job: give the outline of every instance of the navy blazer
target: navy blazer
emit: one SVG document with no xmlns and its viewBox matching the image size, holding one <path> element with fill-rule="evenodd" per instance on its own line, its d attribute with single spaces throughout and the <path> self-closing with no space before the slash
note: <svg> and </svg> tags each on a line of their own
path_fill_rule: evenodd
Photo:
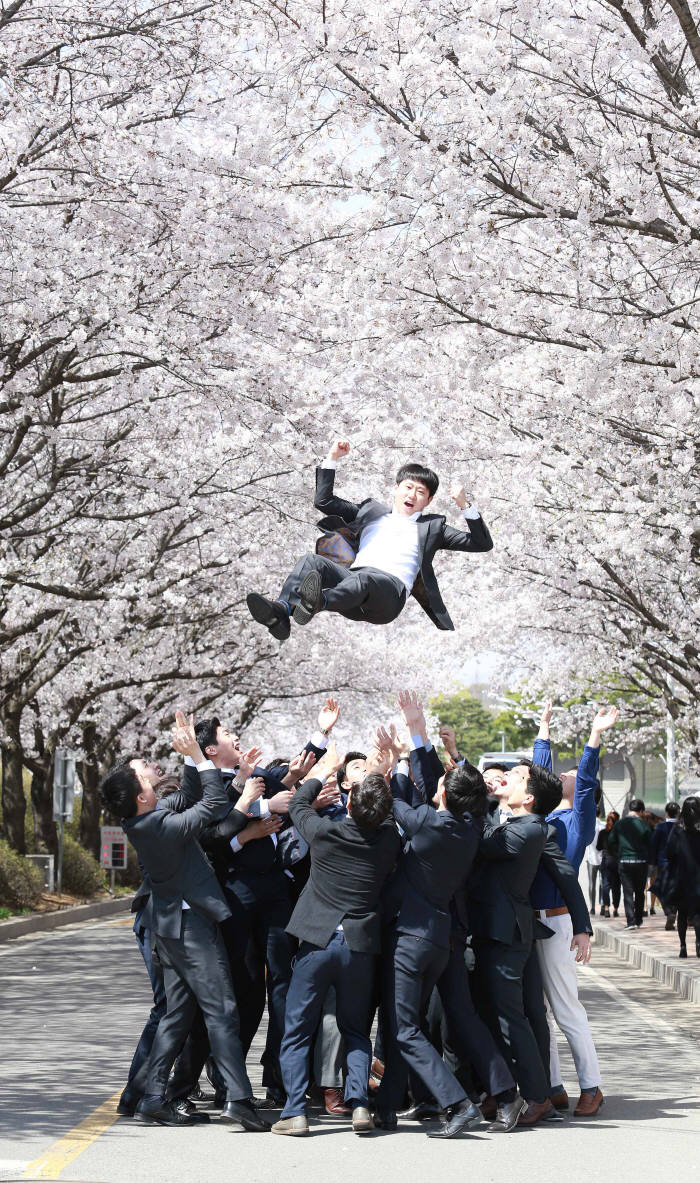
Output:
<svg viewBox="0 0 700 1183">
<path fill-rule="evenodd" d="M 378 908 L 382 889 L 395 864 L 400 851 L 400 839 L 392 817 L 373 830 L 361 829 L 350 816 L 336 820 L 318 815 L 312 803 L 322 788 L 321 780 L 313 779 L 304 783 L 297 791 L 290 804 L 290 817 L 297 831 L 308 844 L 310 851 L 310 876 L 297 903 L 286 931 L 301 940 L 324 949 L 341 922 L 348 947 L 354 951 L 380 953 L 381 927 Z"/>
<path fill-rule="evenodd" d="M 432 564 L 437 551 L 442 549 L 466 552 L 485 552 L 494 548 L 491 536 L 481 517 L 469 520 L 467 529 L 459 530 L 447 525 L 445 515 L 422 514 L 418 520 L 420 568 L 411 593 L 437 627 L 442 630 L 454 631 L 454 625 L 444 605 Z M 333 491 L 335 474 L 334 469 L 316 468 L 316 491 L 314 506 L 327 515 L 318 524 L 324 534 L 332 534 L 342 530 L 352 548 L 357 552 L 362 530 L 373 521 L 391 512 L 391 508 L 384 504 L 368 499 L 356 504 L 335 496 Z"/>
<path fill-rule="evenodd" d="M 137 853 L 144 872 L 144 881 L 141 892 L 149 891 L 141 916 L 141 923 L 158 935 L 179 939 L 181 934 L 183 901 L 216 922 L 227 919 L 230 912 L 213 870 L 197 839 L 207 824 L 220 818 L 231 806 L 218 769 L 206 769 L 201 774 L 202 799 L 180 813 L 163 807 L 123 820 L 122 827 Z"/>
<path fill-rule="evenodd" d="M 559 888 L 571 915 L 574 933 L 592 932 L 588 911 L 575 871 L 559 848 L 555 831 L 544 818 L 533 813 L 514 817 L 490 830 L 486 830 L 480 844 L 480 865 L 470 885 L 470 916 L 472 931 L 475 936 L 508 944 L 516 942 L 530 943 L 536 938 L 545 938 L 552 935 L 552 930 L 538 920 L 529 898 L 530 888 L 540 862 Z"/>
<path fill-rule="evenodd" d="M 449 812 L 435 809 L 432 805 L 423 804 L 415 808 L 394 796 L 394 816 L 408 840 L 400 860 L 398 872 L 387 889 L 385 914 L 395 917 L 398 931 L 419 937 L 443 948 L 449 948 L 453 919 L 450 907 L 453 897 L 461 893 L 470 874 L 481 836 L 481 824 L 466 814 L 460 820 Z"/>
</svg>

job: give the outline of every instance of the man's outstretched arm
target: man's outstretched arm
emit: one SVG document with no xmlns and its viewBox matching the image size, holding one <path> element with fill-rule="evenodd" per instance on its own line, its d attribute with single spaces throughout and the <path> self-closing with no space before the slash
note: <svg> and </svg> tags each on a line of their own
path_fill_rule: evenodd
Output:
<svg viewBox="0 0 700 1183">
<path fill-rule="evenodd" d="M 327 515 L 338 516 L 347 522 L 353 522 L 356 516 L 359 506 L 334 495 L 334 487 L 335 469 L 337 461 L 348 454 L 350 450 L 350 443 L 344 440 L 336 439 L 331 446 L 328 456 L 316 470 L 316 490 L 314 502 L 315 507 Z"/>
<path fill-rule="evenodd" d="M 466 529 L 459 530 L 447 525 L 443 525 L 440 547 L 444 549 L 472 552 L 485 552 L 493 549 L 493 542 L 490 533 L 479 512 L 474 505 L 469 503 L 463 486 L 453 486 L 450 496 L 460 510 Z"/>
</svg>

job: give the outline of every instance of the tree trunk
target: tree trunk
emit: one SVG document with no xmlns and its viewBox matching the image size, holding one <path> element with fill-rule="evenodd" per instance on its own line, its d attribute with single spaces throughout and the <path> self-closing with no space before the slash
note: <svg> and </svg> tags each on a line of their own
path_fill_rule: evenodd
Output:
<svg viewBox="0 0 700 1183">
<path fill-rule="evenodd" d="M 57 830 L 53 815 L 53 762 L 43 761 L 41 765 L 33 772 L 31 783 L 31 799 L 35 822 L 35 829 L 39 843 L 50 853 L 57 854 L 58 848 Z"/>
<path fill-rule="evenodd" d="M 19 718 L 4 718 L 5 737 L 2 743 L 2 803 L 4 832 L 10 845 L 20 854 L 26 854 L 25 824 L 26 804 L 23 783 L 23 756 L 20 739 Z"/>
<path fill-rule="evenodd" d="M 83 745 L 86 755 L 85 759 L 79 763 L 78 769 L 83 791 L 79 830 L 79 843 L 99 860 L 100 854 L 100 828 L 101 804 L 98 790 L 100 779 L 100 771 L 96 747 L 96 726 L 91 720 L 83 729 Z"/>
</svg>

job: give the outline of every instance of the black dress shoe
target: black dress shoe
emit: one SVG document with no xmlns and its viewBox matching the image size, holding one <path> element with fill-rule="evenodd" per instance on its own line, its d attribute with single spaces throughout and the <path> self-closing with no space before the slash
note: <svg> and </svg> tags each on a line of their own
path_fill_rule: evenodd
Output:
<svg viewBox="0 0 700 1183">
<path fill-rule="evenodd" d="M 130 1117 L 134 1116 L 137 1105 L 140 1099 L 139 1095 L 135 1093 L 127 1086 L 123 1091 L 117 1106 L 117 1113 L 121 1115 Z"/>
<path fill-rule="evenodd" d="M 392 1111 L 388 1111 L 374 1110 L 374 1124 L 376 1129 L 382 1129 L 386 1131 L 396 1131 L 398 1126 L 397 1115 Z"/>
<path fill-rule="evenodd" d="M 467 1128 L 481 1124 L 484 1120 L 480 1109 L 467 1098 L 456 1105 L 449 1108 L 439 1130 L 430 1132 L 427 1137 L 436 1138 L 452 1138 Z"/>
<path fill-rule="evenodd" d="M 240 1125 L 249 1132 L 269 1132 L 271 1125 L 261 1117 L 249 1100 L 241 1100 L 237 1101 L 227 1101 L 220 1116 L 222 1121 Z"/>
<path fill-rule="evenodd" d="M 247 595 L 246 599 L 248 610 L 255 621 L 265 626 L 273 637 L 280 641 L 286 640 L 290 635 L 291 629 L 289 615 L 284 606 L 257 593 L 253 592 Z"/>
<path fill-rule="evenodd" d="M 175 1108 L 181 1113 L 192 1118 L 195 1123 L 204 1124 L 211 1122 L 208 1113 L 199 1112 L 194 1104 L 186 1098 L 181 1098 L 172 1102 Z"/>
<path fill-rule="evenodd" d="M 414 1104 L 409 1108 L 399 1112 L 397 1116 L 404 1119 L 419 1121 L 439 1117 L 440 1111 L 436 1104 L 428 1102 L 419 1102 Z"/>
<path fill-rule="evenodd" d="M 286 1094 L 276 1089 L 267 1088 L 265 1099 L 254 1102 L 256 1108 L 261 1109 L 282 1109 L 286 1103 Z"/>
<path fill-rule="evenodd" d="M 148 1124 L 155 1124 L 169 1126 L 192 1126 L 198 1123 L 192 1115 L 180 1112 L 173 1101 L 164 1101 L 157 1104 L 147 1103 L 141 1101 L 134 1114 L 135 1120 Z"/>
<path fill-rule="evenodd" d="M 293 614 L 295 622 L 301 625 L 306 625 L 321 608 L 323 601 L 322 577 L 317 571 L 312 571 L 304 577 L 299 588 L 299 602 L 294 609 Z"/>
</svg>

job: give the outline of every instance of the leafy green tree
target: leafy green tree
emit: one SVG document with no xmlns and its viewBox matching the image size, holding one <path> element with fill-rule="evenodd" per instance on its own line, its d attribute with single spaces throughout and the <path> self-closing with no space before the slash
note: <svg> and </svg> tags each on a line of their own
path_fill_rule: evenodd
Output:
<svg viewBox="0 0 700 1183">
<path fill-rule="evenodd" d="M 462 690 L 452 695 L 441 695 L 429 700 L 429 708 L 438 718 L 441 725 L 445 724 L 454 728 L 459 752 L 475 762 L 484 751 L 501 750 L 503 732 L 505 736 L 505 746 L 507 750 L 517 750 L 530 748 L 537 733 L 537 723 L 522 716 L 529 712 L 529 708 L 522 703 L 496 711 L 485 706 L 469 690 Z"/>
</svg>

